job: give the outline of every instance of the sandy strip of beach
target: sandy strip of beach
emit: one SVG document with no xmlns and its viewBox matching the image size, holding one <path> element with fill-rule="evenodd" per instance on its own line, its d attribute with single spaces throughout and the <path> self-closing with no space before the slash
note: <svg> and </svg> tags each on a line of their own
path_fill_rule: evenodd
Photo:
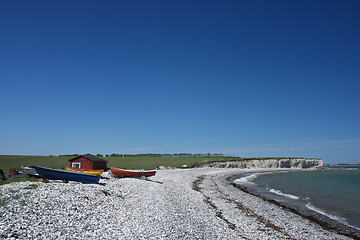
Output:
<svg viewBox="0 0 360 240">
<path fill-rule="evenodd" d="M 352 239 L 328 230 L 313 222 L 292 212 L 285 210 L 281 207 L 244 192 L 231 185 L 227 180 L 230 176 L 251 171 L 265 171 L 260 169 L 247 170 L 236 169 L 199 168 L 190 169 L 159 170 L 156 175 L 148 181 L 128 178 L 124 179 L 117 179 L 113 178 L 100 180 L 106 185 L 86 184 L 72 182 L 64 184 L 59 181 L 50 181 L 49 183 L 31 182 L 14 183 L 0 186 L 0 239 L 7 239 Z"/>
</svg>

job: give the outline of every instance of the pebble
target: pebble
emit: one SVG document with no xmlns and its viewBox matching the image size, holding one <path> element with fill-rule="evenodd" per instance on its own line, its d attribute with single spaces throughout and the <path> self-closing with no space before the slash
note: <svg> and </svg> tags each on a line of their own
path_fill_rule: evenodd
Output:
<svg viewBox="0 0 360 240">
<path fill-rule="evenodd" d="M 344 236 L 323 229 L 318 225 L 268 203 L 258 198 L 236 189 L 226 181 L 226 177 L 249 170 L 233 169 L 201 168 L 197 169 L 172 169 L 158 170 L 157 174 L 148 181 L 129 178 L 100 180 L 106 185 L 84 184 L 75 182 L 65 183 L 58 181 L 52 181 L 48 183 L 36 182 L 27 182 L 13 183 L 0 186 L 0 239 L 179 239 L 285 239 L 289 238 L 304 239 L 349 239 Z M 236 202 L 250 209 L 255 215 L 264 217 L 283 230 L 277 231 L 237 207 Z M 193 182 L 200 176 L 206 176 L 199 184 L 200 190 L 193 190 Z"/>
</svg>

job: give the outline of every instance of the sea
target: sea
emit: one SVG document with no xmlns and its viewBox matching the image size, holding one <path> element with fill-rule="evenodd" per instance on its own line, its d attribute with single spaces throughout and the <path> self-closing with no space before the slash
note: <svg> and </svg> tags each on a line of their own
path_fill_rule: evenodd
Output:
<svg viewBox="0 0 360 240">
<path fill-rule="evenodd" d="M 297 208 L 315 211 L 341 223 L 354 227 L 360 230 L 360 165 L 337 165 L 335 166 L 325 166 L 323 170 L 305 171 L 297 171 L 262 173 L 254 173 L 243 175 L 235 180 L 235 183 L 245 186 L 258 194 L 262 194 L 275 200 L 281 202 L 285 202 Z"/>
</svg>

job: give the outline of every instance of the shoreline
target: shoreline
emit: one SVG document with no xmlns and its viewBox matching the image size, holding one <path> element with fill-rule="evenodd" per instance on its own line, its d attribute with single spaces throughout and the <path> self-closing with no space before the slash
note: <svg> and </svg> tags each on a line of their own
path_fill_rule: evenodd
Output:
<svg viewBox="0 0 360 240">
<path fill-rule="evenodd" d="M 252 190 L 251 188 L 237 184 L 234 182 L 239 176 L 247 174 L 245 173 L 238 175 L 234 175 L 227 178 L 227 181 L 233 186 L 243 192 L 250 194 L 270 203 L 272 203 L 288 211 L 292 212 L 301 216 L 321 226 L 325 229 L 336 232 L 339 234 L 347 236 L 356 239 L 360 239 L 360 230 L 353 226 L 345 224 L 330 218 L 327 216 L 312 210 L 308 209 L 299 209 L 289 203 L 281 202 L 274 199 L 268 196 L 261 194 L 259 194 Z M 302 169 L 298 171 L 303 171 Z"/>
<path fill-rule="evenodd" d="M 146 181 L 129 178 L 100 180 L 107 185 L 84 184 L 72 182 L 65 184 L 58 181 L 52 181 L 48 183 L 32 182 L 13 183 L 0 186 L 0 239 L 6 239 L 160 239 L 296 239 L 351 239 L 346 236 L 324 228 L 317 224 L 277 205 L 261 199 L 234 187 L 228 180 L 232 176 L 259 171 L 263 173 L 264 169 L 232 169 L 210 168 L 159 170 L 155 176 Z"/>
</svg>

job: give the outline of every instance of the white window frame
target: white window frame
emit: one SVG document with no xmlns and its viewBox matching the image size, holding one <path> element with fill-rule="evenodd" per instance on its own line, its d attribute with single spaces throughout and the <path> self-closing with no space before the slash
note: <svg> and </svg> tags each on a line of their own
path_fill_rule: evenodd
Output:
<svg viewBox="0 0 360 240">
<path fill-rule="evenodd" d="M 77 162 L 73 162 L 72 165 L 73 168 L 79 168 L 80 170 L 81 166 L 81 163 Z"/>
</svg>

